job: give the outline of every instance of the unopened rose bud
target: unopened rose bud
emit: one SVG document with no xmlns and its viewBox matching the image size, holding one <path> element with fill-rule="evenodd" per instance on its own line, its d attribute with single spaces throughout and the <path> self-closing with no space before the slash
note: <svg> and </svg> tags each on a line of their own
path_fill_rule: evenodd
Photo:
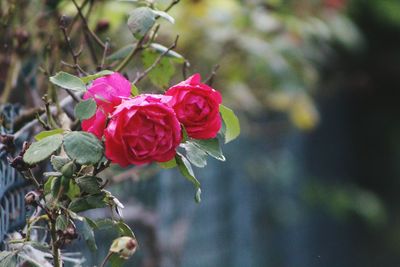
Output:
<svg viewBox="0 0 400 267">
<path fill-rule="evenodd" d="M 41 194 L 39 191 L 29 191 L 25 196 L 25 204 L 28 205 L 36 205 L 40 198 Z"/>
<path fill-rule="evenodd" d="M 70 178 L 72 177 L 76 170 L 76 165 L 72 161 L 67 163 L 61 168 L 61 172 L 65 177 Z"/>
<path fill-rule="evenodd" d="M 126 259 L 128 259 L 136 252 L 138 245 L 137 241 L 134 238 L 126 236 L 124 236 L 114 240 L 110 248 L 110 252 L 112 252 L 118 254 L 121 258 Z"/>
</svg>

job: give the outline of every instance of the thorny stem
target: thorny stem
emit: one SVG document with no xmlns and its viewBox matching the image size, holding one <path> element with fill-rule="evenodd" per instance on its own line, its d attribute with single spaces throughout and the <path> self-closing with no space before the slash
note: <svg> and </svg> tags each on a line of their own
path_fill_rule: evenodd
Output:
<svg viewBox="0 0 400 267">
<path fill-rule="evenodd" d="M 62 263 L 61 259 L 60 250 L 57 243 L 57 235 L 56 231 L 55 222 L 53 218 L 49 223 L 50 223 L 50 230 L 51 236 L 52 250 L 54 265 L 54 267 L 62 267 Z"/>
<path fill-rule="evenodd" d="M 177 46 L 178 38 L 179 40 L 179 35 L 177 35 L 173 44 L 165 51 L 161 54 L 159 56 L 153 63 L 152 65 L 136 77 L 134 81 L 133 80 L 133 84 L 135 84 L 142 80 L 146 75 L 160 63 L 161 59 L 165 56 L 173 49 Z"/>
</svg>

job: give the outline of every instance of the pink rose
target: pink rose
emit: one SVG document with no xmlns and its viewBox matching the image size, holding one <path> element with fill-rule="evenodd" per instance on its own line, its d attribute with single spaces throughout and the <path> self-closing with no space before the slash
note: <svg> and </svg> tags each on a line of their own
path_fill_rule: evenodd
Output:
<svg viewBox="0 0 400 267">
<path fill-rule="evenodd" d="M 173 86 L 166 91 L 165 95 L 172 96 L 171 104 L 180 122 L 184 125 L 187 132 L 190 137 L 198 139 L 207 139 L 216 137 L 217 134 L 221 127 L 221 118 L 219 112 L 219 105 L 221 104 L 222 100 L 221 94 L 217 91 L 205 84 L 201 83 L 201 77 L 199 74 L 195 74 L 185 81 Z"/>
<path fill-rule="evenodd" d="M 98 108 L 94 116 L 86 120 L 82 121 L 82 129 L 85 131 L 90 132 L 97 136 L 100 140 L 102 138 L 104 129 L 106 124 L 106 120 L 109 114 L 113 112 L 116 106 L 119 105 L 124 97 L 129 97 L 131 92 L 131 86 L 130 82 L 126 79 L 119 73 L 115 72 L 115 73 L 95 79 L 90 87 L 86 93 L 84 94 L 83 99 L 87 99 L 92 98 L 96 101 Z"/>
<path fill-rule="evenodd" d="M 151 94 L 143 94 L 130 99 L 124 100 L 114 111 L 104 133 L 105 137 L 105 154 L 107 158 L 123 167 L 132 164 L 142 164 L 154 161 L 161 162 L 165 162 L 170 160 L 175 156 L 177 147 L 180 143 L 182 138 L 180 124 L 176 117 L 174 110 L 167 104 L 172 98 L 161 95 Z"/>
</svg>

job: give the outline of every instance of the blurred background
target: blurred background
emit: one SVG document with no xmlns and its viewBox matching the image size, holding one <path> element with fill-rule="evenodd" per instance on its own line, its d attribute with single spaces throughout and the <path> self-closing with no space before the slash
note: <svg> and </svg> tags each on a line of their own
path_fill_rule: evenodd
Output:
<svg viewBox="0 0 400 267">
<path fill-rule="evenodd" d="M 173 42 L 176 34 L 180 35 L 177 51 L 190 62 L 189 73 L 200 72 L 205 79 L 217 63 L 219 67 L 212 86 L 221 91 L 226 105 L 234 109 L 241 121 L 242 133 L 239 139 L 224 147 L 227 162 L 220 162 L 210 159 L 206 168 L 194 170 L 203 186 L 202 203 L 194 203 L 192 185 L 173 170 L 160 170 L 157 166 L 135 167 L 128 169 L 113 168 L 104 174 L 113 184 L 110 190 L 125 204 L 124 217 L 136 234 L 140 244 L 139 252 L 124 266 L 163 267 L 325 267 L 350 266 L 355 267 L 400 266 L 400 122 L 400 4 L 398 0 L 182 0 L 169 13 L 176 19 L 176 24 L 162 23 L 157 41 L 167 46 Z M 20 13 L 14 28 L 2 28 L 1 43 L 13 38 L 13 47 L 0 47 L 0 85 L 2 101 L 16 103 L 28 109 L 40 105 L 40 96 L 45 92 L 55 95 L 52 88 L 48 88 L 46 76 L 60 70 L 72 71 L 60 60 L 71 61 L 63 46 L 50 41 L 59 34 L 58 19 L 61 14 L 73 17 L 76 11 L 69 1 L 34 1 L 20 2 Z M 128 45 L 134 41 L 126 26 L 127 11 L 134 8 L 135 1 L 95 1 L 90 14 L 90 26 L 104 39 L 109 36 L 114 48 Z M 76 241 L 70 251 L 83 251 L 86 260 L 84 266 L 94 266 L 103 258 L 116 234 L 108 230 L 97 232 L 98 251 L 90 252 L 82 242 Z M 138 86 L 140 90 L 155 92 L 182 79 L 181 64 L 170 59 L 166 63 L 167 83 L 147 79 Z M 12 92 L 6 97 L 7 69 L 19 69 Z M 142 64 L 133 62 L 125 74 L 132 79 Z M 108 216 L 107 211 L 97 211 L 87 214 L 95 218 Z M 90 62 L 90 53 L 84 48 L 81 63 Z M 79 41 L 79 29 L 77 25 L 70 30 Z M 161 7 L 169 5 L 169 0 L 154 1 Z M 2 0 L 0 6 L 3 10 L 12 1 Z"/>
</svg>

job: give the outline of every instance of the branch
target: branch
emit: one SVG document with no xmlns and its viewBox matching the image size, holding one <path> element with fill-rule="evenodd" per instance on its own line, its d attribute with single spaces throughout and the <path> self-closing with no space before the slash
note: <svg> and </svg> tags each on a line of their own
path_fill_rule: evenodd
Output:
<svg viewBox="0 0 400 267">
<path fill-rule="evenodd" d="M 84 15 L 83 15 L 81 7 L 80 8 L 76 2 L 76 0 L 72 0 L 72 1 L 76 8 L 78 12 L 78 14 L 82 21 L 86 30 L 90 35 L 96 42 L 100 47 L 104 49 L 105 47 L 105 45 L 97 35 L 89 28 L 88 23 Z"/>
<path fill-rule="evenodd" d="M 220 66 L 219 64 L 216 64 L 213 68 L 211 73 L 210 76 L 206 79 L 204 83 L 210 86 L 212 85 L 214 78 L 216 75 L 216 73 Z"/>
<path fill-rule="evenodd" d="M 99 70 L 102 70 L 104 67 L 105 61 L 108 51 L 110 47 L 110 41 L 107 37 L 107 40 L 106 40 L 104 49 L 102 58 L 101 63 L 99 67 Z"/>
<path fill-rule="evenodd" d="M 163 57 L 167 55 L 172 49 L 176 48 L 179 37 L 179 35 L 177 35 L 173 44 L 165 51 L 161 54 L 159 56 L 153 63 L 151 66 L 137 76 L 133 82 L 133 84 L 135 84 L 142 80 L 145 76 L 159 64 Z"/>
<path fill-rule="evenodd" d="M 14 134 L 14 140 L 16 140 L 22 137 L 25 132 L 31 129 L 39 124 L 39 122 L 38 120 L 34 120 L 28 123 Z M 67 96 L 69 97 L 64 98 L 60 103 L 61 108 L 65 109 L 66 108 L 72 104 L 73 100 L 71 96 Z M 50 109 L 51 113 L 55 113 L 57 112 L 57 108 L 55 107 L 51 107 Z M 48 117 L 46 116 L 48 115 L 44 114 L 39 117 L 42 120 L 44 120 Z"/>
<path fill-rule="evenodd" d="M 60 19 L 60 26 L 59 26 L 63 34 L 65 42 L 67 43 L 68 49 L 73 59 L 74 64 L 72 66 L 76 71 L 79 76 L 82 74 L 81 70 L 79 67 L 78 63 L 78 59 L 83 49 L 82 44 L 78 52 L 75 52 L 72 46 L 70 38 L 68 35 L 66 26 L 65 17 L 66 16 L 62 16 Z"/>
<path fill-rule="evenodd" d="M 172 7 L 180 2 L 180 0 L 173 0 L 170 4 L 164 11 L 164 12 L 168 12 Z"/>
</svg>

